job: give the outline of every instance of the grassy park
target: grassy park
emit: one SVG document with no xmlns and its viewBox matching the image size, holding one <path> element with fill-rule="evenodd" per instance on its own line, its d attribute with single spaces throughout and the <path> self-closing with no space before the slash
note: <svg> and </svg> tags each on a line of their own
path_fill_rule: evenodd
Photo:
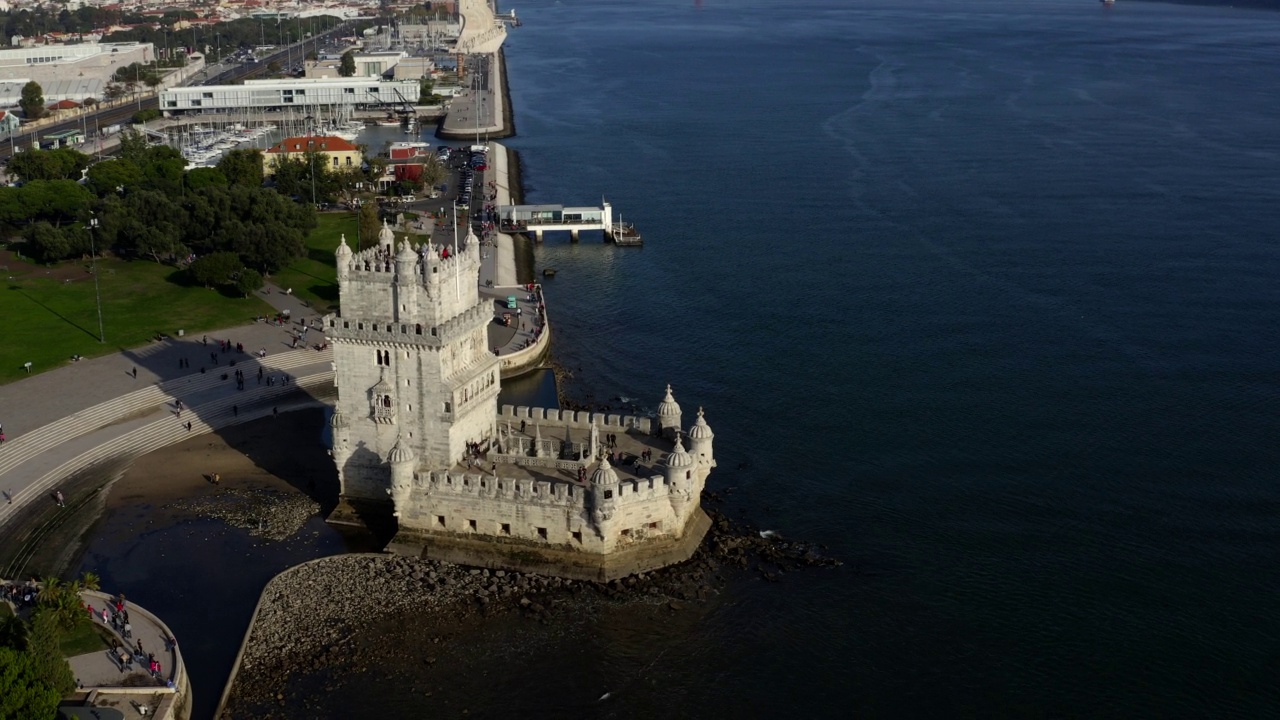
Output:
<svg viewBox="0 0 1280 720">
<path fill-rule="evenodd" d="M 358 222 L 356 213 L 320 213 L 317 226 L 306 238 L 307 255 L 274 275 L 271 279 L 279 288 L 291 288 L 296 296 L 307 302 L 318 311 L 327 312 L 338 305 L 338 287 L 336 279 L 334 253 L 340 242 L 341 236 L 345 233 L 348 243 L 354 251 L 357 245 Z"/>
<path fill-rule="evenodd" d="M 105 343 L 100 342 L 93 276 L 88 261 L 68 261 L 47 266 L 29 262 L 7 249 L 0 251 L 0 269 L 5 281 L 0 297 L 0 313 L 6 320 L 4 342 L 0 343 L 0 384 L 27 376 L 24 364 L 30 361 L 32 374 L 66 365 L 77 355 L 88 358 L 144 345 L 159 333 L 175 335 L 180 328 L 191 334 L 237 325 L 272 310 L 261 297 L 234 297 L 222 291 L 191 285 L 179 269 L 149 261 L 100 258 L 98 264 Z M 268 279 L 280 288 L 292 288 L 295 295 L 322 313 L 337 307 L 338 291 L 334 268 L 334 252 L 343 233 L 354 250 L 358 223 L 355 213 L 325 213 L 318 216 L 318 226 L 306 237 L 307 255 Z"/>
<path fill-rule="evenodd" d="M 175 267 L 142 260 L 99 259 L 98 265 L 105 343 L 100 342 L 95 286 L 88 262 L 69 261 L 48 267 L 17 259 L 9 250 L 0 255 L 0 272 L 4 272 L 4 286 L 0 293 L 0 313 L 5 319 L 5 341 L 0 344 L 0 383 L 26 377 L 25 362 L 31 362 L 31 372 L 42 372 L 70 362 L 74 356 L 92 357 L 144 345 L 158 333 L 197 332 L 244 323 L 257 315 L 269 312 L 269 306 L 260 299 L 230 297 L 214 290 L 190 286 Z"/>
</svg>

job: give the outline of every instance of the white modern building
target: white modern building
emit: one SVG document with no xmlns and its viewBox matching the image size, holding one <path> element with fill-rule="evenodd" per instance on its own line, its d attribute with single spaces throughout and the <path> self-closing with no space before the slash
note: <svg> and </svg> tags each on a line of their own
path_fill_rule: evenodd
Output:
<svg viewBox="0 0 1280 720">
<path fill-rule="evenodd" d="M 251 80 L 239 85 L 196 86 L 171 88 L 161 92 L 161 109 L 168 112 L 220 112 L 249 109 L 283 109 L 291 107 L 314 107 L 344 105 L 356 107 L 400 106 L 417 103 L 420 87 L 418 81 L 387 81 L 374 78 L 353 78 L 314 78 L 270 80 Z"/>
<path fill-rule="evenodd" d="M 135 63 L 151 63 L 157 58 L 152 43 L 82 43 L 69 45 L 41 45 L 30 47 L 0 49 L 0 81 L 23 81 L 34 80 L 44 86 L 60 81 L 95 81 L 104 86 L 119 68 Z"/>
</svg>

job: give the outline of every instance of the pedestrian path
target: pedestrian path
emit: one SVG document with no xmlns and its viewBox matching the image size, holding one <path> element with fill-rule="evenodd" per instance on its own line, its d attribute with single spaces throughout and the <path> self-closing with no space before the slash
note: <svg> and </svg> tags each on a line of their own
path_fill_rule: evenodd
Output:
<svg viewBox="0 0 1280 720">
<path fill-rule="evenodd" d="M 0 445 L 0 489 L 5 495 L 0 507 L 0 526 L 30 503 L 52 496 L 56 486 L 67 478 L 108 459 L 130 459 L 194 435 L 290 409 L 319 404 L 333 395 L 332 350 L 314 348 L 326 345 L 318 319 L 297 298 L 274 289 L 266 298 L 281 311 L 289 310 L 289 320 L 276 323 L 262 321 L 197 338 L 162 339 L 142 348 L 83 362 L 0 387 L 0 419 L 10 440 Z M 303 327 L 308 327 L 312 348 L 290 349 Z M 237 385 L 235 371 L 244 371 L 243 389 Z M 254 354 L 267 348 L 265 358 Z"/>
</svg>

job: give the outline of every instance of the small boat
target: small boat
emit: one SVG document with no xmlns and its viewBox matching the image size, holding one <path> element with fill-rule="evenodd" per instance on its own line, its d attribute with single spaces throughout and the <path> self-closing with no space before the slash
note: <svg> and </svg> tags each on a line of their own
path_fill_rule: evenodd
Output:
<svg viewBox="0 0 1280 720">
<path fill-rule="evenodd" d="M 555 276 L 557 271 L 556 268 L 544 268 L 542 273 L 544 277 L 551 278 Z"/>
<path fill-rule="evenodd" d="M 614 225 L 611 234 L 611 238 L 614 244 L 621 246 L 637 246 L 643 244 L 643 238 L 633 224 L 625 223 L 620 221 Z"/>
</svg>

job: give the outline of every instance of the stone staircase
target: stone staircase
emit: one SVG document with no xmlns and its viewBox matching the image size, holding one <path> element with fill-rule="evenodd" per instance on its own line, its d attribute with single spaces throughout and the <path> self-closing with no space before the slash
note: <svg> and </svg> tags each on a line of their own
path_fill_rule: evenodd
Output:
<svg viewBox="0 0 1280 720">
<path fill-rule="evenodd" d="M 262 417 L 286 400 L 285 410 L 318 405 L 333 395 L 332 351 L 301 350 L 279 354 L 261 362 L 255 359 L 237 364 L 246 374 L 246 391 L 236 391 L 230 368 L 220 368 L 216 372 L 191 374 L 122 395 L 51 422 L 0 445 L 0 488 L 12 491 L 11 504 L 0 504 L 0 524 L 4 523 L 24 505 L 49 492 L 62 480 L 106 460 L 136 457 L 197 434 Z M 290 373 L 290 384 L 257 385 L 256 374 L 259 367 L 269 374 Z M 181 419 L 173 418 L 174 400 L 182 400 L 185 406 Z M 294 370 L 308 374 L 292 378 Z M 189 432 L 185 425 L 188 420 L 193 424 Z M 224 369 L 229 379 L 222 380 Z"/>
</svg>

